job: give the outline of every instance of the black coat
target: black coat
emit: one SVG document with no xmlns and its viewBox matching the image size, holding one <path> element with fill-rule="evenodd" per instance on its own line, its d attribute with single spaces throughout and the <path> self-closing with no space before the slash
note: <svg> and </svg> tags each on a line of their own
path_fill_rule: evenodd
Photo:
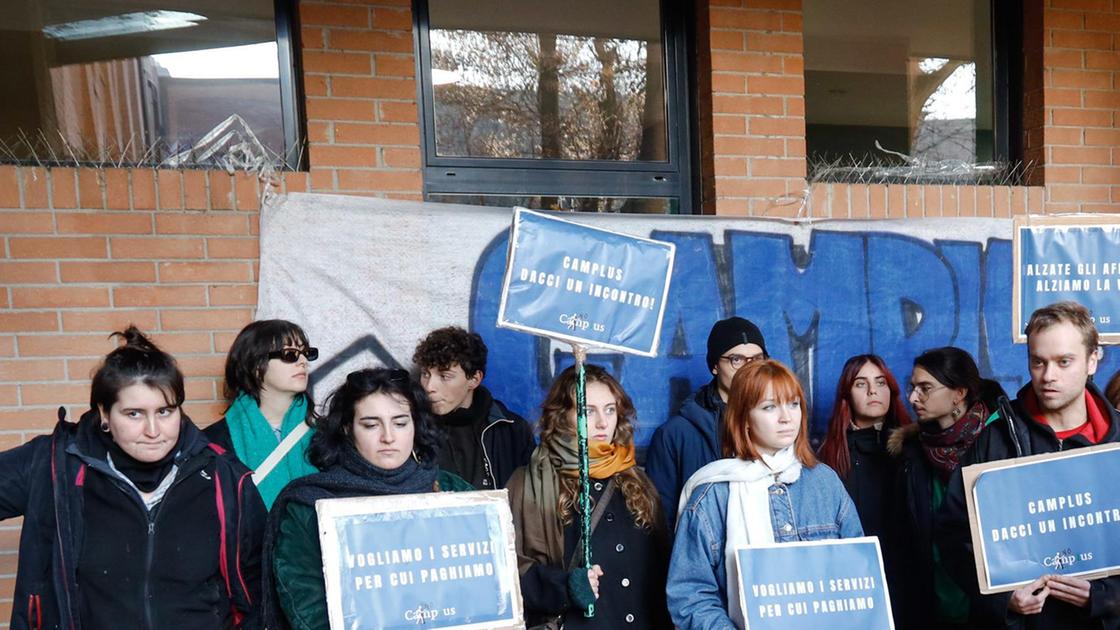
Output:
<svg viewBox="0 0 1120 630">
<path fill-rule="evenodd" d="M 665 589 L 671 543 L 661 530 L 647 531 L 637 528 L 626 505 L 623 493 L 618 486 L 592 535 L 592 564 L 599 564 L 604 572 L 599 582 L 599 598 L 596 602 L 594 618 L 585 618 L 582 609 L 576 609 L 568 597 L 567 582 L 568 570 L 579 539 L 580 521 L 578 513 L 574 513 L 572 521 L 565 530 L 564 567 L 535 564 L 521 576 L 521 589 L 527 618 L 530 624 L 540 623 L 555 615 L 563 614 L 564 629 L 579 628 L 626 628 L 667 630 L 672 628 L 666 604 Z M 592 480 L 591 494 L 593 507 L 602 494 L 606 480 Z"/>
<path fill-rule="evenodd" d="M 60 421 L 52 433 L 0 454 L 0 518 L 24 516 L 10 628 L 154 628 L 259 628 L 260 547 L 265 515 L 263 504 L 244 467 L 236 459 L 213 448 L 189 420 L 184 417 L 182 451 L 176 460 L 178 475 L 149 518 L 137 494 L 110 470 L 105 460 L 90 456 L 100 423 L 96 413 L 87 413 L 78 424 Z M 80 570 L 93 571 L 96 567 L 120 575 L 113 599 L 82 600 L 89 590 L 98 590 L 114 578 L 84 580 Z M 105 546 L 116 544 L 118 553 L 105 554 Z"/>
<path fill-rule="evenodd" d="M 951 574 L 974 597 L 973 616 L 977 622 L 996 627 L 1012 627 L 1027 630 L 1043 629 L 1070 630 L 1085 628 L 1120 628 L 1120 576 L 1093 580 L 1088 609 L 1079 609 L 1051 597 L 1045 602 L 1042 612 L 1036 615 L 1022 616 L 1007 611 L 1010 593 L 981 596 L 979 592 L 961 471 L 959 467 L 950 480 L 943 508 L 937 516 L 936 536 L 947 568 Z M 1001 413 L 990 421 L 961 461 L 961 466 L 1084 447 L 1090 445 L 1081 435 L 1059 441 L 1052 428 L 1034 420 L 1024 408 L 1023 400 L 1030 388 L 1029 384 L 1020 390 L 1008 413 Z M 1101 408 L 1109 411 L 1109 431 L 1100 443 L 1120 442 L 1120 416 L 1094 384 L 1088 383 L 1087 392 L 1095 398 Z"/>
<path fill-rule="evenodd" d="M 479 490 L 489 490 L 505 488 L 509 479 L 515 470 L 528 464 L 536 444 L 531 426 L 520 416 L 512 412 L 500 401 L 494 398 L 481 434 L 482 448 L 479 455 L 483 458 L 483 478 L 477 480 L 465 479 Z M 449 471 L 458 474 L 458 470 Z"/>
<path fill-rule="evenodd" d="M 890 526 L 892 494 L 897 463 L 887 452 L 888 430 L 867 429 L 847 431 L 847 440 L 851 467 L 843 482 L 856 507 L 865 535 L 882 537 Z"/>
</svg>

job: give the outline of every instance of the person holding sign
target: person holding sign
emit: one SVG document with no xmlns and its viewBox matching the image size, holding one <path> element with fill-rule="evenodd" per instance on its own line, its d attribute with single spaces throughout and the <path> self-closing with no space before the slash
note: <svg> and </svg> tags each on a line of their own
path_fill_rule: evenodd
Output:
<svg viewBox="0 0 1120 630">
<path fill-rule="evenodd" d="M 677 416 L 671 418 L 655 430 L 648 447 L 645 470 L 657 488 L 662 501 L 662 508 L 669 530 L 673 529 L 682 488 L 689 477 L 703 466 L 720 458 L 721 419 L 725 410 L 733 377 L 743 367 L 755 361 L 767 358 L 765 341 L 760 329 L 752 322 L 740 317 L 731 317 L 715 323 L 710 331 L 707 343 L 706 363 L 713 379 L 684 401 Z"/>
<path fill-rule="evenodd" d="M 89 409 L 76 423 L 65 421 L 63 409 L 53 433 L 37 437 L 0 455 L 0 520 L 23 515 L 11 628 L 176 628 L 219 629 L 260 627 L 259 590 L 260 548 L 266 512 L 248 471 L 236 458 L 211 444 L 182 411 L 184 380 L 174 358 L 157 347 L 134 326 L 117 335 L 125 343 L 108 354 L 93 375 Z"/>
<path fill-rule="evenodd" d="M 439 433 L 432 419 L 427 400 L 420 386 L 409 378 L 407 371 L 380 368 L 353 371 L 328 399 L 328 413 L 318 422 L 307 456 L 322 472 L 293 480 L 281 492 L 271 510 L 265 544 L 264 609 L 269 630 L 289 628 L 303 630 L 329 628 L 322 559 L 315 503 L 318 499 L 474 490 L 464 480 L 437 467 Z"/>
<path fill-rule="evenodd" d="M 969 452 L 962 459 L 960 466 L 1059 451 L 1120 441 L 1120 416 L 1089 378 L 1097 371 L 1100 350 L 1098 333 L 1088 309 L 1074 302 L 1060 302 L 1035 310 L 1026 327 L 1028 360 L 1031 382 L 1019 391 L 1014 402 L 1001 404 Z M 945 554 L 946 563 L 956 579 L 974 596 L 974 617 L 983 624 L 1030 629 L 1120 628 L 1120 575 L 1091 581 L 1058 574 L 1042 575 L 1033 583 L 1009 593 L 980 596 L 963 481 L 959 467 L 952 476 L 937 528 L 938 542 Z"/>
<path fill-rule="evenodd" d="M 866 535 L 884 537 L 889 528 L 892 510 L 891 497 L 897 465 L 887 452 L 887 438 L 900 427 L 911 424 L 897 381 L 881 357 L 869 353 L 849 358 L 843 367 L 837 387 L 835 401 L 826 437 L 819 451 L 820 459 L 838 473 L 854 502 Z"/>
<path fill-rule="evenodd" d="M 934 517 L 944 501 L 946 484 L 964 454 L 977 438 L 997 399 L 1004 393 L 997 382 L 982 379 L 972 356 L 957 347 L 943 347 L 924 352 L 915 359 L 909 387 L 909 400 L 919 422 L 894 433 L 887 444 L 891 452 L 900 462 L 896 486 L 893 550 L 898 553 L 901 566 L 888 568 L 891 579 L 893 610 L 901 628 L 968 628 L 969 598 L 945 570 L 940 549 L 933 543 Z"/>
<path fill-rule="evenodd" d="M 224 393 L 229 406 L 224 417 L 203 431 L 211 441 L 234 453 L 240 460 L 255 471 L 254 480 L 267 507 L 271 506 L 277 495 L 291 479 L 317 472 L 305 456 L 311 437 L 309 429 L 314 424 L 314 406 L 308 390 L 309 363 L 318 357 L 318 350 L 311 346 L 301 327 L 289 321 L 273 319 L 253 322 L 242 329 L 232 343 L 226 360 Z"/>
<path fill-rule="evenodd" d="M 591 529 L 592 569 L 583 569 L 578 508 L 579 459 L 576 438 L 576 368 L 570 367 L 557 377 L 546 396 L 539 425 L 541 441 L 528 466 L 515 471 L 508 486 L 515 528 L 522 592 L 529 624 L 544 624 L 552 628 L 671 628 L 662 593 L 665 583 L 668 540 L 663 528 L 657 492 L 635 463 L 634 435 L 635 408 L 630 398 L 615 379 L 600 366 L 586 365 L 586 399 L 592 500 Z M 594 617 L 586 618 L 584 612 L 590 603 L 595 605 Z"/>
<path fill-rule="evenodd" d="M 671 618 L 680 630 L 709 630 L 744 627 L 744 616 L 740 606 L 734 552 L 737 547 L 785 542 L 857 537 L 864 535 L 855 507 L 834 470 L 818 462 L 809 445 L 804 391 L 793 372 L 775 360 L 754 361 L 734 375 L 721 435 L 725 459 L 707 465 L 689 479 L 681 496 L 677 529 L 666 590 Z"/>
</svg>

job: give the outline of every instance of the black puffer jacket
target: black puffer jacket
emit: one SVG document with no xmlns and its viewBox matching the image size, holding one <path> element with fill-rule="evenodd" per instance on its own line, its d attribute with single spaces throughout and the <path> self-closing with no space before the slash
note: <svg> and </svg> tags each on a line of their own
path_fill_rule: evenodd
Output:
<svg viewBox="0 0 1120 630">
<path fill-rule="evenodd" d="M 177 476 L 149 518 L 138 494 L 111 470 L 104 459 L 91 456 L 100 422 L 95 412 L 88 413 L 77 423 L 61 420 L 52 433 L 0 454 L 0 520 L 23 515 L 11 629 L 145 628 L 259 628 L 260 548 L 266 514 L 246 468 L 233 457 L 213 447 L 185 416 Z M 82 596 L 113 576 L 83 584 L 79 565 L 90 571 L 96 564 L 121 575 L 113 598 L 84 603 Z M 98 549 L 82 557 L 83 544 L 97 544 Z"/>
<path fill-rule="evenodd" d="M 988 627 L 1005 627 L 1032 630 L 1052 629 L 1059 630 L 1120 628 L 1120 576 L 1093 580 L 1089 605 L 1086 609 L 1079 609 L 1051 597 L 1045 602 L 1042 612 L 1036 615 L 1022 616 L 1007 611 L 1010 593 L 981 596 L 979 592 L 961 471 L 959 467 L 950 480 L 944 505 L 937 517 L 936 536 L 946 567 L 966 592 L 974 594 L 973 615 L 976 621 Z M 1023 400 L 1032 385 L 1028 384 L 1018 392 L 1016 400 L 991 420 L 961 461 L 961 468 L 973 464 L 1079 448 L 1091 445 L 1080 435 L 1059 441 L 1052 428 L 1034 420 L 1024 408 Z M 1088 383 L 1086 392 L 1095 398 L 1100 409 L 1108 409 L 1110 428 L 1101 443 L 1120 442 L 1120 416 L 1094 384 Z"/>
</svg>

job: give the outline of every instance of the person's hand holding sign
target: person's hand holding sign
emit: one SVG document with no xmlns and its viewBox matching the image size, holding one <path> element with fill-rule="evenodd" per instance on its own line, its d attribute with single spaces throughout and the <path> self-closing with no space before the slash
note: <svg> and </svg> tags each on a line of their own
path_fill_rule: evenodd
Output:
<svg viewBox="0 0 1120 630">
<path fill-rule="evenodd" d="M 1007 608 L 1012 612 L 1023 615 L 1030 615 L 1040 613 L 1047 597 L 1051 593 L 1048 583 L 1048 576 L 1042 576 L 1031 583 L 1012 592 Z"/>
<path fill-rule="evenodd" d="M 1074 577 L 1059 575 L 1046 576 L 1049 592 L 1054 598 L 1078 607 L 1085 607 L 1089 604 L 1091 585 L 1089 581 Z"/>
</svg>

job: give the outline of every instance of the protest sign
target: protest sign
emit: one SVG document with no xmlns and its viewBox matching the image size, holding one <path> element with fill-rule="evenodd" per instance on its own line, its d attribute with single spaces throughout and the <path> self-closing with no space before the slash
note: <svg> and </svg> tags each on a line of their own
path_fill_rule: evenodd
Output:
<svg viewBox="0 0 1120 630">
<path fill-rule="evenodd" d="M 1014 590 L 1046 574 L 1062 574 L 1089 579 L 1120 573 L 1120 498 L 1120 487 L 1115 482 L 1115 471 L 1120 470 L 1120 444 L 1107 444 L 1063 452 L 1031 456 L 968 466 L 962 470 L 980 590 L 985 594 Z"/>
<path fill-rule="evenodd" d="M 814 630 L 825 626 L 833 630 L 888 630 L 894 627 L 878 539 L 873 537 L 784 543 L 735 549 L 740 588 L 739 596 L 747 628 L 774 630 Z"/>
<path fill-rule="evenodd" d="M 515 210 L 506 271 L 498 310 L 498 325 L 569 342 L 574 345 L 587 345 L 650 357 L 656 356 L 675 253 L 674 244 L 599 229 L 519 208 Z"/>
<path fill-rule="evenodd" d="M 480 492 L 440 493 L 321 500 L 316 501 L 330 626 L 336 630 L 355 628 L 400 629 L 414 627 L 499 630 L 524 628 L 513 528 L 505 490 Z"/>
<path fill-rule="evenodd" d="M 1013 231 L 1014 282 L 1013 291 L 1013 337 L 1019 344 L 1026 341 L 1024 327 L 1033 311 L 1058 301 L 1071 300 L 1086 306 L 1092 313 L 1102 341 L 1108 343 L 1120 342 L 1120 254 L 1120 218 L 1104 215 L 1083 215 L 1074 217 L 1016 217 Z"/>
</svg>

